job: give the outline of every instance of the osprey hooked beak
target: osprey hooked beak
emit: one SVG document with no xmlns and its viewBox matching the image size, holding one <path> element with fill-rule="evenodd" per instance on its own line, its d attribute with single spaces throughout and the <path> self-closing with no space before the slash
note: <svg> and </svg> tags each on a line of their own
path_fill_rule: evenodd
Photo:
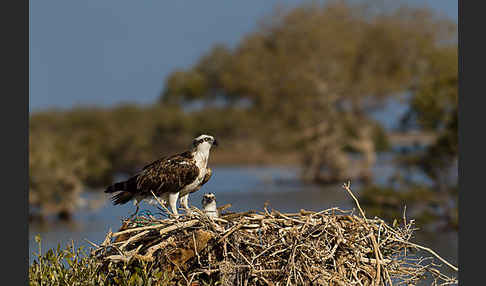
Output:
<svg viewBox="0 0 486 286">
<path fill-rule="evenodd" d="M 212 145 L 216 147 L 217 145 L 218 147 L 218 142 L 215 138 L 212 144 Z"/>
</svg>

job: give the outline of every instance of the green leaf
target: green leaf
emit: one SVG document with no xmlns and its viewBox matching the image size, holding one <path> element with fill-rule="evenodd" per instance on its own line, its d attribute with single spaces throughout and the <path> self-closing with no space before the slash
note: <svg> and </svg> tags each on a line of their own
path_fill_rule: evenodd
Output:
<svg viewBox="0 0 486 286">
<path fill-rule="evenodd" d="M 143 282 L 139 275 L 135 273 L 131 276 L 129 281 L 129 285 L 142 285 Z"/>
</svg>

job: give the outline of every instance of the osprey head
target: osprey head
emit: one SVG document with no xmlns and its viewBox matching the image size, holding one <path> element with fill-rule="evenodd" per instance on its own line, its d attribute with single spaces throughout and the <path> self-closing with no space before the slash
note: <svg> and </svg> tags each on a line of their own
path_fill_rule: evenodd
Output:
<svg viewBox="0 0 486 286">
<path fill-rule="evenodd" d="M 218 144 L 217 140 L 212 136 L 203 134 L 197 137 L 193 140 L 193 147 L 199 149 L 208 149 L 212 146 L 217 146 Z"/>
<path fill-rule="evenodd" d="M 207 193 L 205 194 L 204 195 L 202 201 L 202 206 L 204 207 L 214 202 L 216 202 L 215 195 L 212 193 Z"/>
</svg>

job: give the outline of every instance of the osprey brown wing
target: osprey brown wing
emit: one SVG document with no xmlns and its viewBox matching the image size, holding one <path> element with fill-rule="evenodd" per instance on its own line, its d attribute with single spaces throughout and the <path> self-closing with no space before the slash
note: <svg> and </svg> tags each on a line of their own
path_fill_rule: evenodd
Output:
<svg viewBox="0 0 486 286">
<path fill-rule="evenodd" d="M 142 171 L 137 177 L 137 189 L 149 194 L 151 190 L 158 196 L 167 192 L 178 192 L 187 185 L 192 183 L 196 179 L 199 174 L 199 170 L 195 164 L 191 155 L 189 152 L 179 154 L 158 160 L 144 167 Z"/>
<path fill-rule="evenodd" d="M 208 166 L 207 168 L 206 175 L 205 175 L 201 184 L 201 186 L 208 182 L 212 175 L 212 171 Z"/>
<path fill-rule="evenodd" d="M 211 177 L 212 173 L 212 170 L 208 167 L 205 175 L 203 179 L 203 180 L 198 187 L 193 190 L 189 192 L 181 192 L 179 196 L 181 197 L 190 193 L 193 193 L 199 190 L 204 184 L 208 182 Z"/>
</svg>

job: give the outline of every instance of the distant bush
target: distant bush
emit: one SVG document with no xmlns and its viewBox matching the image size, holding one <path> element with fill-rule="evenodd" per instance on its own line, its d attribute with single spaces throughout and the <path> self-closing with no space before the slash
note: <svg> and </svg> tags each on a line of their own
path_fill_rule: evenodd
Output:
<svg viewBox="0 0 486 286">
<path fill-rule="evenodd" d="M 193 138 L 203 133 L 214 134 L 226 146 L 234 141 L 252 142 L 251 129 L 247 123 L 245 111 L 241 110 L 230 111 L 213 108 L 188 112 L 173 106 L 166 107 L 158 105 L 143 107 L 132 105 L 124 105 L 112 108 L 97 108 L 81 107 L 64 111 L 45 111 L 33 113 L 30 118 L 29 135 L 29 202 L 36 215 L 45 216 L 51 214 L 72 213 L 79 205 L 78 199 L 81 192 L 86 189 L 99 189 L 111 184 L 116 174 L 132 174 L 149 162 L 171 153 L 184 151 L 189 148 Z M 222 151 L 234 152 L 234 149 L 222 148 Z M 239 156 L 233 156 L 235 161 Z M 252 150 L 246 150 L 249 154 Z"/>
</svg>

